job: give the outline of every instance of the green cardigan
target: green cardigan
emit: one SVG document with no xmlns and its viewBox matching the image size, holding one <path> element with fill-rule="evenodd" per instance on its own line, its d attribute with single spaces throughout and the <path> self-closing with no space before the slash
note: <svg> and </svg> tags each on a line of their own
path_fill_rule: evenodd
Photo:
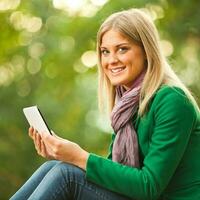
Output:
<svg viewBox="0 0 200 200">
<path fill-rule="evenodd" d="M 91 153 L 87 162 L 86 173 L 86 179 L 110 190 L 121 194 L 136 200 L 155 200 L 159 199 L 170 200 L 200 200 L 200 113 L 187 98 L 181 90 L 174 87 L 162 86 L 154 96 L 149 107 L 149 111 L 142 117 L 137 119 L 134 123 L 138 137 L 140 156 L 140 169 L 122 165 L 112 161 L 112 144 L 115 137 L 114 133 L 111 141 L 109 158 L 104 158 Z"/>
</svg>

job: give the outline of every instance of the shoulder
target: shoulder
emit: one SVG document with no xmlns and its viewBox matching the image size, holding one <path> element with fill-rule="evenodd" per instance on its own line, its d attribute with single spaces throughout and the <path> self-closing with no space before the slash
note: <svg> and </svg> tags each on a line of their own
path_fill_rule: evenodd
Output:
<svg viewBox="0 0 200 200">
<path fill-rule="evenodd" d="M 153 101 L 154 104 L 161 104 L 166 102 L 167 103 L 172 103 L 173 105 L 177 105 L 177 107 L 180 103 L 183 104 L 187 104 L 193 107 L 192 102 L 190 100 L 181 88 L 175 87 L 174 86 L 162 85 L 157 91 L 154 96 Z M 174 103 L 179 103 L 178 105 Z"/>
<path fill-rule="evenodd" d="M 162 85 L 157 91 L 155 94 L 155 97 L 158 98 L 166 96 L 170 96 L 173 95 L 175 97 L 183 98 L 183 97 L 185 98 L 186 96 L 183 90 L 180 88 L 174 86 Z"/>
<path fill-rule="evenodd" d="M 155 116 L 159 117 L 163 116 L 164 117 L 170 116 L 174 118 L 178 117 L 181 119 L 185 118 L 189 118 L 193 121 L 197 116 L 196 110 L 194 105 L 181 88 L 164 85 L 155 93 L 152 103 L 151 108 L 154 112 Z"/>
</svg>

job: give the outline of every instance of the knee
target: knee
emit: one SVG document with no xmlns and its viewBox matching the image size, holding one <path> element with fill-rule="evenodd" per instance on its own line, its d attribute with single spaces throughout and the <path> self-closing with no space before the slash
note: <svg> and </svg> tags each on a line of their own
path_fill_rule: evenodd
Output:
<svg viewBox="0 0 200 200">
<path fill-rule="evenodd" d="M 61 163 L 58 163 L 54 169 L 54 170 L 58 171 L 62 174 L 66 176 L 66 175 L 71 178 L 75 176 L 78 177 L 83 177 L 85 173 L 84 172 L 83 170 L 78 167 L 68 163 L 63 162 L 59 162 Z"/>
<path fill-rule="evenodd" d="M 62 162 L 58 162 L 60 163 L 57 163 L 56 167 L 54 169 L 58 171 L 70 171 L 74 170 L 75 166 L 68 163 Z"/>
<path fill-rule="evenodd" d="M 60 161 L 52 160 L 48 160 L 50 161 L 46 161 L 46 162 L 42 164 L 42 167 L 49 168 L 51 168 L 60 163 Z"/>
</svg>

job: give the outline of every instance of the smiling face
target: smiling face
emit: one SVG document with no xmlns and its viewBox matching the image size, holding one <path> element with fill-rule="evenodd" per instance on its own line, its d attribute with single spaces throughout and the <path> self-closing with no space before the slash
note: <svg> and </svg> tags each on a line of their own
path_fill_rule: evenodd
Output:
<svg viewBox="0 0 200 200">
<path fill-rule="evenodd" d="M 100 47 L 101 65 L 103 69 L 104 72 L 110 81 L 112 85 L 122 85 L 127 89 L 129 89 L 132 85 L 134 81 L 140 74 L 145 68 L 145 55 L 144 51 L 141 46 L 140 46 L 135 43 L 130 39 L 126 37 L 117 31 L 113 30 L 108 30 L 110 31 L 105 32 L 103 36 L 102 37 L 102 41 Z"/>
</svg>

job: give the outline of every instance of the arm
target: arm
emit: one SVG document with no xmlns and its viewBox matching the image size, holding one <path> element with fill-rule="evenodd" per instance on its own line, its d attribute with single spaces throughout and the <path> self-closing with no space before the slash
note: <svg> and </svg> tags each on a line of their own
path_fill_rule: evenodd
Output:
<svg viewBox="0 0 200 200">
<path fill-rule="evenodd" d="M 154 112 L 155 124 L 154 130 L 149 142 L 150 142 L 149 150 L 143 162 L 143 166 L 141 169 L 133 168 L 116 163 L 93 154 L 90 154 L 87 164 L 86 174 L 88 179 L 104 187 L 114 191 L 136 199 L 157 199 L 166 187 L 174 173 L 183 155 L 189 140 L 191 131 L 195 122 L 195 114 L 193 106 L 189 104 L 187 100 L 183 95 L 176 92 L 168 92 L 155 98 L 154 106 L 155 106 Z"/>
</svg>

